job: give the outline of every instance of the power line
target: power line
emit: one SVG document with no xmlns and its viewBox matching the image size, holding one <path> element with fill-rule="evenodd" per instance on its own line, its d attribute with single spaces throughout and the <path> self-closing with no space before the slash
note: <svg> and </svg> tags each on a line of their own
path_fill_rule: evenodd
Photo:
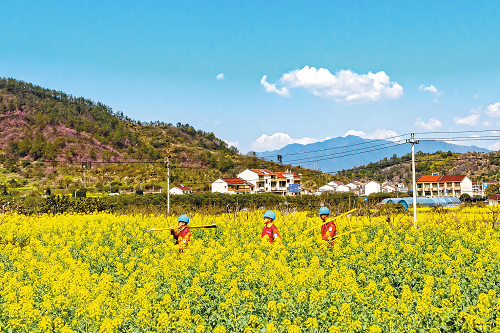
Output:
<svg viewBox="0 0 500 333">
<path fill-rule="evenodd" d="M 289 160 L 285 162 L 289 163 L 291 162 L 295 163 L 305 161 L 313 161 L 324 160 L 324 158 L 322 159 L 317 158 L 319 157 L 323 157 L 330 156 L 338 154 L 343 154 L 358 151 L 363 151 L 359 153 L 364 153 L 363 150 L 367 150 L 364 152 L 371 152 L 369 151 L 380 150 L 378 149 L 369 149 L 371 148 L 390 145 L 390 147 L 386 147 L 382 149 L 393 147 L 393 146 L 400 145 L 398 142 L 401 142 L 405 140 L 399 140 L 394 142 L 389 142 L 381 144 L 368 147 L 361 148 L 345 151 L 339 153 L 335 153 L 317 156 L 311 157 L 306 157 L 301 159 L 293 160 Z M 346 156 L 350 156 L 354 154 L 348 154 L 346 155 L 336 156 L 331 158 L 340 158 Z"/>
<path fill-rule="evenodd" d="M 399 138 L 409 135 L 409 133 L 405 134 L 404 134 L 391 137 L 388 137 L 384 139 L 372 139 L 372 141 L 353 144 L 343 146 L 328 148 L 321 149 L 309 151 L 300 152 L 284 154 L 278 154 L 282 156 L 287 156 L 301 154 L 306 154 L 316 152 L 332 150 L 343 148 L 347 148 L 355 146 L 368 144 L 372 144 L 377 141 L 391 141 L 388 139 L 394 139 L 398 138 L 399 139 L 395 141 L 405 141 Z M 270 155 L 266 156 L 261 156 L 260 158 L 276 157 L 274 156 L 276 155 Z"/>
<path fill-rule="evenodd" d="M 332 150 L 343 148 L 347 148 L 359 145 L 370 144 L 374 143 L 374 141 L 389 141 L 389 139 L 399 139 L 395 141 L 402 141 L 400 138 L 410 135 L 410 133 L 388 137 L 383 139 L 376 139 L 369 142 L 358 143 L 354 144 L 336 147 L 315 150 L 284 154 L 278 154 L 282 156 L 287 156 L 301 154 L 306 154 L 310 153 L 323 151 Z M 415 133 L 415 135 L 442 134 L 450 134 L 473 133 L 499 132 L 500 130 L 496 129 L 490 130 L 479 130 L 457 131 L 436 131 Z M 275 155 L 268 155 L 259 157 L 262 158 L 275 157 Z M 432 138 L 425 138 L 423 139 L 418 139 L 421 140 L 432 140 Z M 434 140 L 447 139 L 445 138 L 437 138 Z M 468 137 L 463 137 L 466 138 L 472 139 L 474 138 Z"/>
</svg>

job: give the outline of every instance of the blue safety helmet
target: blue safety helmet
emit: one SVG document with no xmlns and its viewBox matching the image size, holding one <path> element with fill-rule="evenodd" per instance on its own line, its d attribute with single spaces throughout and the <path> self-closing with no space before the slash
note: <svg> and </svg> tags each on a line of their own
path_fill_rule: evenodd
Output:
<svg viewBox="0 0 500 333">
<path fill-rule="evenodd" d="M 318 215 L 329 215 L 330 213 L 329 209 L 326 207 L 321 207 L 319 210 Z"/>
<path fill-rule="evenodd" d="M 180 215 L 177 221 L 179 222 L 183 222 L 187 224 L 189 223 L 189 219 L 188 215 L 184 214 Z"/>
<path fill-rule="evenodd" d="M 268 218 L 272 218 L 270 219 L 275 220 L 275 215 L 274 211 L 268 210 L 267 210 L 264 215 L 264 217 Z"/>
</svg>

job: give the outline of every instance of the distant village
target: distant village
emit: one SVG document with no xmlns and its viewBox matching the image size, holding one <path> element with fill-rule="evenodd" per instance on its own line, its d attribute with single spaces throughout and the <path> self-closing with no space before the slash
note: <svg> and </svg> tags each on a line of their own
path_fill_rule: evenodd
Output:
<svg viewBox="0 0 500 333">
<path fill-rule="evenodd" d="M 248 193 L 274 193 L 282 195 L 319 195 L 326 192 L 335 193 L 351 193 L 358 196 L 368 196 L 373 193 L 407 193 L 412 190 L 404 184 L 388 180 L 382 183 L 375 181 L 353 181 L 347 184 L 337 181 L 332 181 L 320 187 L 315 191 L 302 187 L 301 176 L 288 170 L 284 172 L 274 172 L 267 169 L 246 169 L 234 178 L 219 178 L 211 184 L 211 192 L 216 193 L 241 194 Z M 416 181 L 417 197 L 460 197 L 467 193 L 470 197 L 483 196 L 488 186 L 494 184 L 498 184 L 498 181 L 487 181 L 483 183 L 473 182 L 465 175 L 443 175 L 435 174 L 420 176 Z M 170 194 L 188 194 L 192 192 L 190 188 L 181 185 L 170 189 Z"/>
</svg>

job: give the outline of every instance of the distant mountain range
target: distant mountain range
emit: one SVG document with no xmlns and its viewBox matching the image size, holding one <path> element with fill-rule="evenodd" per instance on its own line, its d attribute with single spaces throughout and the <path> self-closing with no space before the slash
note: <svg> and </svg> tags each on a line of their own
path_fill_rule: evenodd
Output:
<svg viewBox="0 0 500 333">
<path fill-rule="evenodd" d="M 398 156 L 403 156 L 411 152 L 411 144 L 386 140 L 364 139 L 357 136 L 349 135 L 347 136 L 334 138 L 320 142 L 305 145 L 299 144 L 290 144 L 278 150 L 257 153 L 257 156 L 266 158 L 274 161 L 278 161 L 278 155 L 282 155 L 282 164 L 290 164 L 319 170 L 323 172 L 335 172 L 379 161 L 385 158 L 390 158 L 395 154 Z M 465 146 L 453 144 L 442 141 L 422 141 L 417 145 L 415 145 L 415 154 L 419 151 L 426 153 L 433 153 L 438 151 L 458 153 L 475 152 L 490 152 L 490 150 L 474 146 Z"/>
</svg>

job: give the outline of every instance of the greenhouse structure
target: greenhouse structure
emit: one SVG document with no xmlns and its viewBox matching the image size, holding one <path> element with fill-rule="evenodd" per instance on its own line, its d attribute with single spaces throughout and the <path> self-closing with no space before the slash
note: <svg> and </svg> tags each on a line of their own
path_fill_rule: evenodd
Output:
<svg viewBox="0 0 500 333">
<path fill-rule="evenodd" d="M 425 197 L 416 197 L 417 203 L 423 206 L 456 206 L 461 204 L 461 202 L 458 198 L 454 197 L 435 197 L 431 198 Z M 407 209 L 413 205 L 413 198 L 409 197 L 403 198 L 389 198 L 382 200 L 381 204 L 393 203 L 394 204 L 401 204 Z"/>
</svg>

